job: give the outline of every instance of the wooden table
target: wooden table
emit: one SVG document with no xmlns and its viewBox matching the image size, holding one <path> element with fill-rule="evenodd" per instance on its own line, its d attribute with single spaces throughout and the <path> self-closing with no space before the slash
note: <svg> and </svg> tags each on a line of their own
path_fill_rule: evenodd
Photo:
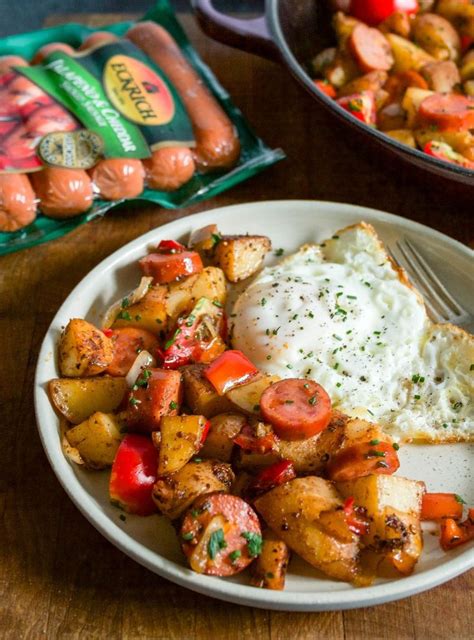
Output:
<svg viewBox="0 0 474 640">
<path fill-rule="evenodd" d="M 201 34 L 189 14 L 182 21 L 195 46 L 210 65 L 258 132 L 271 146 L 282 146 L 289 158 L 260 175 L 210 201 L 176 213 L 152 207 L 131 210 L 127 208 L 82 227 L 62 239 L 0 259 L 0 405 L 2 409 L 0 576 L 0 638 L 169 638 L 282 639 L 340 639 L 469 638 L 474 627 L 472 594 L 474 583 L 473 571 L 426 593 L 388 605 L 353 611 L 306 614 L 272 612 L 226 604 L 185 590 L 145 570 L 111 545 L 83 518 L 61 488 L 46 459 L 37 434 L 32 399 L 34 371 L 40 344 L 54 314 L 71 289 L 100 261 L 127 242 L 153 228 L 178 217 L 209 208 L 246 201 L 282 198 L 308 198 L 350 202 L 382 209 L 417 220 L 474 246 L 473 201 L 415 183 L 408 171 L 379 165 L 374 154 L 354 145 L 278 66 L 213 43 Z M 87 16 L 87 23 L 98 26 L 125 16 Z M 84 14 L 73 19 L 85 20 Z"/>
</svg>

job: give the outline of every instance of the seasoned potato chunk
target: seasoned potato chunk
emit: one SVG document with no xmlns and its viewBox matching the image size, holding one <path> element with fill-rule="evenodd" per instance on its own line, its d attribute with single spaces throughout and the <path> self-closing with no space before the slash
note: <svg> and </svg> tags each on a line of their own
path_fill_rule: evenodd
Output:
<svg viewBox="0 0 474 640">
<path fill-rule="evenodd" d="M 185 404 L 196 414 L 203 415 L 210 418 L 220 413 L 224 413 L 230 411 L 235 410 L 235 406 L 224 396 L 219 396 L 212 385 L 203 374 L 206 365 L 195 364 L 187 366 L 182 369 L 184 389 Z"/>
<path fill-rule="evenodd" d="M 357 571 L 358 537 L 350 531 L 345 521 L 341 498 L 332 484 L 324 479 L 314 476 L 298 478 L 274 488 L 255 500 L 254 506 L 272 530 L 276 532 L 286 544 L 310 564 L 333 578 L 348 581 L 354 580 Z"/>
<path fill-rule="evenodd" d="M 362 542 L 367 548 L 381 555 L 379 570 L 382 574 L 389 570 L 407 575 L 412 572 L 421 553 L 423 544 L 420 522 L 421 503 L 424 490 L 424 483 L 396 476 L 382 475 L 372 475 L 336 484 L 337 488 L 344 497 L 354 496 L 356 506 L 365 508 L 370 522 L 369 534 L 362 536 Z"/>
<path fill-rule="evenodd" d="M 69 444 L 77 449 L 84 462 L 87 467 L 95 469 L 102 469 L 112 465 L 122 438 L 120 430 L 120 422 L 117 416 L 100 412 L 96 412 L 85 421 L 69 430 L 65 434 Z"/>
<path fill-rule="evenodd" d="M 166 299 L 166 312 L 169 318 L 169 325 L 173 325 L 178 317 L 183 313 L 190 310 L 195 304 L 197 300 L 203 297 L 216 301 L 223 305 L 225 304 L 227 295 L 225 277 L 222 270 L 213 266 L 205 267 L 201 273 L 191 276 L 179 282 L 170 284 L 168 289 L 168 293 Z"/>
<path fill-rule="evenodd" d="M 165 302 L 168 288 L 162 285 L 157 286 L 152 286 L 140 301 L 128 307 L 122 309 L 117 318 L 113 324 L 113 328 L 129 326 L 136 326 L 147 330 L 155 334 L 159 333 L 166 325 L 167 314 Z"/>
<path fill-rule="evenodd" d="M 174 474 L 159 478 L 153 487 L 153 499 L 161 513 L 172 519 L 178 518 L 192 503 L 198 496 L 216 491 L 228 492 L 235 478 L 234 474 L 230 465 L 214 460 L 206 460 L 201 462 L 190 462 Z"/>
<path fill-rule="evenodd" d="M 219 414 L 211 418 L 209 431 L 203 447 L 200 451 L 200 456 L 210 458 L 215 458 L 226 462 L 230 462 L 234 445 L 233 440 L 238 434 L 247 421 L 246 417 L 241 414 L 229 412 L 227 413 Z"/>
<path fill-rule="evenodd" d="M 64 378 L 51 380 L 48 386 L 50 397 L 56 409 L 66 417 L 72 423 L 77 425 L 97 411 L 108 413 L 112 412 L 119 407 L 127 390 L 126 378 L 106 376 L 94 378 L 74 379 Z"/>
<path fill-rule="evenodd" d="M 199 449 L 200 444 L 205 424 L 207 420 L 204 416 L 196 415 L 183 415 L 179 416 L 163 416 L 160 425 L 161 440 L 159 450 L 158 475 L 166 475 L 177 471 L 184 466 Z"/>
<path fill-rule="evenodd" d="M 438 60 L 450 60 L 457 61 L 460 55 L 461 45 L 460 38 L 456 30 L 447 19 L 439 15 L 432 13 L 425 13 L 415 17 L 412 26 L 412 35 L 414 42 Z"/>
<path fill-rule="evenodd" d="M 266 374 L 262 374 L 252 379 L 250 382 L 238 386 L 234 388 L 226 394 L 227 398 L 240 410 L 248 414 L 257 416 L 261 413 L 259 405 L 262 394 L 270 385 L 280 380 L 279 376 Z"/>
<path fill-rule="evenodd" d="M 392 48 L 392 52 L 395 60 L 393 70 L 395 73 L 411 70 L 418 70 L 427 63 L 435 59 L 423 49 L 405 38 L 389 32 L 386 36 Z"/>
<path fill-rule="evenodd" d="M 412 130 L 408 129 L 397 129 L 393 130 L 389 130 L 385 131 L 386 135 L 387 135 L 412 148 L 416 148 L 416 142 Z"/>
<path fill-rule="evenodd" d="M 265 588 L 275 590 L 284 590 L 286 574 L 290 555 L 288 546 L 270 529 L 266 529 L 262 535 L 263 542 L 261 553 L 252 565 L 251 569 L 252 575 L 251 580 L 251 584 L 257 587 Z"/>
<path fill-rule="evenodd" d="M 80 319 L 71 319 L 60 337 L 59 346 L 59 366 L 61 374 L 68 377 L 77 377 L 94 376 L 104 371 L 113 359 L 113 346 L 111 340 L 105 336 L 103 332 L 87 321 Z"/>
<path fill-rule="evenodd" d="M 402 102 L 402 106 L 407 115 L 407 121 L 406 123 L 408 128 L 412 128 L 416 126 L 418 113 L 419 108 L 424 99 L 434 94 L 433 92 L 428 90 L 422 89 L 415 87 L 409 87 L 406 91 Z"/>
<path fill-rule="evenodd" d="M 216 246 L 214 252 L 214 263 L 221 268 L 229 281 L 235 283 L 245 279 L 252 275 L 262 266 L 265 256 L 271 248 L 271 242 L 269 238 L 265 236 L 224 236 Z"/>
</svg>

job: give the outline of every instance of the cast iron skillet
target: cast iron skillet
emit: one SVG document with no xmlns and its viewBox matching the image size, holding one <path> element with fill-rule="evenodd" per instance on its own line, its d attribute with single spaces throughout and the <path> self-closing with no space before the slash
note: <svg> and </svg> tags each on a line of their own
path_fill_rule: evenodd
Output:
<svg viewBox="0 0 474 640">
<path fill-rule="evenodd" d="M 367 141 L 373 142 L 378 148 L 383 147 L 385 151 L 407 163 L 440 178 L 474 187 L 474 171 L 439 160 L 420 151 L 406 146 L 357 120 L 317 88 L 308 74 L 305 65 L 317 53 L 326 47 L 335 45 L 330 24 L 330 15 L 323 0 L 266 0 L 264 16 L 249 20 L 232 17 L 219 12 L 212 6 L 212 0 L 192 0 L 192 4 L 202 29 L 211 37 L 227 45 L 250 52 L 283 64 L 314 98 L 320 104 L 349 127 L 365 134 Z"/>
</svg>

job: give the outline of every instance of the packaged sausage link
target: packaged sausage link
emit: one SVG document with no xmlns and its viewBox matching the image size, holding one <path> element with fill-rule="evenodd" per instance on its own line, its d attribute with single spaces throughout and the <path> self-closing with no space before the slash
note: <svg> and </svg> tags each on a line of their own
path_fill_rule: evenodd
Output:
<svg viewBox="0 0 474 640">
<path fill-rule="evenodd" d="M 212 196 L 242 181 L 285 156 L 281 150 L 270 150 L 252 131 L 225 91 L 191 46 L 166 0 L 159 0 L 155 7 L 137 23 L 121 23 L 97 30 L 76 23 L 4 38 L 0 42 L 0 256 L 53 239 L 127 201 L 149 201 L 170 209 L 186 206 Z"/>
</svg>

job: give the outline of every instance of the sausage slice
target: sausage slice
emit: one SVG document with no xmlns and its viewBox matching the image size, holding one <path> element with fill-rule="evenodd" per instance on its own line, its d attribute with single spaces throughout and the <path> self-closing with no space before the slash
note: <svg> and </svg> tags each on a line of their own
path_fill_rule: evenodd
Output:
<svg viewBox="0 0 474 640">
<path fill-rule="evenodd" d="M 394 60 L 389 43 L 383 34 L 377 29 L 368 27 L 367 25 L 361 23 L 356 26 L 351 35 L 349 42 L 350 47 L 359 65 L 365 72 L 369 72 L 377 70 L 387 71 L 393 66 Z"/>
</svg>

